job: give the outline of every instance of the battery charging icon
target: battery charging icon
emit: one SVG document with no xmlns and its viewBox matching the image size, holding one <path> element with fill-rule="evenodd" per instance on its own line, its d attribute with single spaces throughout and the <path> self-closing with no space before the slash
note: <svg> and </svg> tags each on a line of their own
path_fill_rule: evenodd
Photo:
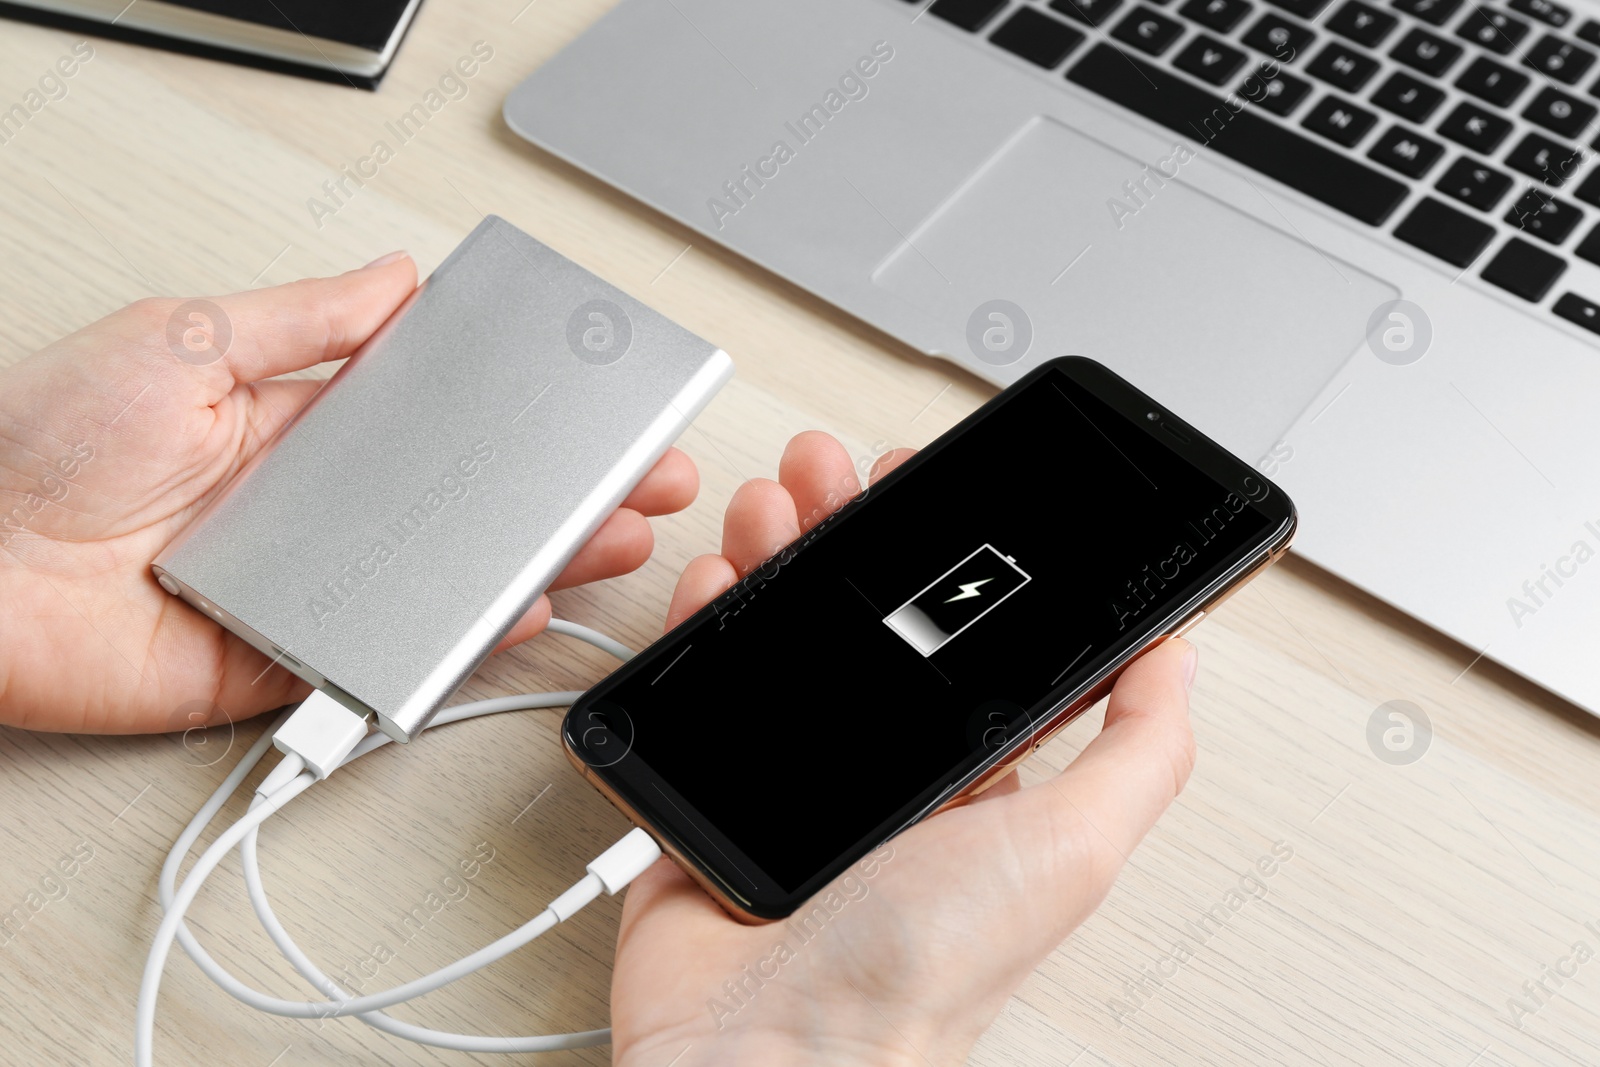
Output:
<svg viewBox="0 0 1600 1067">
<path fill-rule="evenodd" d="M 1003 555 L 990 544 L 984 544 L 884 618 L 884 622 L 923 656 L 929 656 L 991 611 L 1030 581 L 1031 577 L 1017 565 L 1013 557 Z"/>
</svg>

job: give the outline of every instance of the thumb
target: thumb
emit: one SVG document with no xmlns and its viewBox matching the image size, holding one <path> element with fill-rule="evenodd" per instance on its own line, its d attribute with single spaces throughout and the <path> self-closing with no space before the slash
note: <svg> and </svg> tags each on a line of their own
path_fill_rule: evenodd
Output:
<svg viewBox="0 0 1600 1067">
<path fill-rule="evenodd" d="M 1123 853 L 1130 852 L 1185 786 L 1195 761 L 1194 737 L 1189 720 L 1189 689 L 1198 660 L 1198 650 L 1186 640 L 1172 639 L 1145 653 L 1126 669 L 1111 692 L 1102 731 L 1056 781 L 1067 790 L 1087 818 L 1091 818 Z"/>
<path fill-rule="evenodd" d="M 304 279 L 277 286 L 219 297 L 209 301 L 172 301 L 166 326 L 166 347 L 203 375 L 208 404 L 218 401 L 237 384 L 253 382 L 349 356 L 367 340 L 417 288 L 416 265 L 405 252 L 395 252 L 364 267 L 332 277 Z"/>
<path fill-rule="evenodd" d="M 1053 895 L 1062 906 L 1058 917 L 1063 936 L 1103 899 L 1136 846 L 1184 788 L 1195 762 L 1194 736 L 1190 726 L 1188 690 L 1197 660 L 1197 649 L 1182 639 L 1171 639 L 1144 654 L 1124 671 L 1111 693 L 1102 731 L 1059 776 L 996 801 L 996 805 L 1016 805 L 1023 817 L 1016 825 L 1030 828 L 1025 854 L 1036 857 L 1045 888 L 1068 889 Z"/>
</svg>

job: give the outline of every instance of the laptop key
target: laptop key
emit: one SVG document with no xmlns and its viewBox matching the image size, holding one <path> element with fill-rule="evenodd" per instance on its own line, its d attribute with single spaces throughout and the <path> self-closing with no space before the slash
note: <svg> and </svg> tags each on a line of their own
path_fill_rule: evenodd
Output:
<svg viewBox="0 0 1600 1067">
<path fill-rule="evenodd" d="M 1311 91 L 1311 83 L 1286 73 L 1275 64 L 1268 70 L 1270 62 L 1262 64 L 1241 82 L 1238 92 L 1253 105 L 1282 117 L 1289 116 Z"/>
<path fill-rule="evenodd" d="M 1098 27 L 1123 5 L 1124 0 L 1051 0 L 1049 7 L 1055 11 L 1091 27 Z"/>
<path fill-rule="evenodd" d="M 1319 100 L 1302 122 L 1303 126 L 1341 145 L 1353 148 L 1376 122 L 1376 116 L 1335 96 L 1328 95 Z"/>
<path fill-rule="evenodd" d="M 1006 4 L 1007 0 L 936 0 L 929 9 L 931 13 L 964 29 L 971 31 L 976 31 L 993 18 Z"/>
<path fill-rule="evenodd" d="M 1347 92 L 1358 92 L 1377 70 L 1379 65 L 1376 60 L 1335 40 L 1326 45 L 1306 67 L 1308 73 Z"/>
<path fill-rule="evenodd" d="M 1536 133 L 1529 133 L 1509 152 L 1504 161 L 1511 168 L 1555 187 L 1561 186 L 1583 160 L 1581 150 L 1554 141 Z"/>
<path fill-rule="evenodd" d="M 1173 60 L 1175 66 L 1213 85 L 1224 85 L 1245 62 L 1246 57 L 1244 53 L 1202 33 L 1196 36 Z"/>
<path fill-rule="evenodd" d="M 1312 20 L 1326 7 L 1330 0 L 1267 0 L 1272 4 L 1308 21 Z"/>
<path fill-rule="evenodd" d="M 1148 7 L 1141 5 L 1128 14 L 1112 31 L 1113 37 L 1149 55 L 1156 56 L 1166 51 L 1183 32 L 1182 24 Z"/>
<path fill-rule="evenodd" d="M 1443 91 L 1406 73 L 1397 71 L 1391 74 L 1372 94 L 1370 99 L 1373 104 L 1415 122 L 1424 122 L 1446 96 Z"/>
<path fill-rule="evenodd" d="M 1455 85 L 1463 91 L 1500 107 L 1508 107 L 1532 81 L 1528 76 L 1484 57 L 1476 57 L 1457 79 Z"/>
<path fill-rule="evenodd" d="M 1393 125 L 1382 134 L 1367 153 L 1368 157 L 1411 178 L 1421 179 L 1443 155 L 1444 146 L 1398 125 Z"/>
<path fill-rule="evenodd" d="M 1442 75 L 1463 53 L 1462 47 L 1421 29 L 1411 29 L 1389 53 L 1396 61 L 1434 77 Z"/>
<path fill-rule="evenodd" d="M 1590 43 L 1600 45 L 1600 22 L 1590 18 L 1575 32 L 1580 39 Z"/>
<path fill-rule="evenodd" d="M 1359 0 L 1348 0 L 1326 21 L 1326 29 L 1367 47 L 1375 47 L 1398 25 L 1398 19 L 1389 13 L 1381 11 Z"/>
<path fill-rule="evenodd" d="M 1464 0 L 1394 0 L 1394 6 L 1400 10 L 1430 24 L 1441 26 L 1458 10 Z"/>
<path fill-rule="evenodd" d="M 1067 71 L 1067 79 L 1189 139 L 1218 113 L 1231 116 L 1206 142 L 1212 150 L 1373 227 L 1382 224 L 1402 202 L 1408 190 L 1404 183 L 1260 115 L 1249 106 L 1234 114 L 1223 104 L 1222 96 L 1199 88 L 1175 74 L 1122 53 L 1109 44 L 1097 43 Z M 1259 90 L 1263 84 L 1254 73 L 1246 78 L 1239 94 L 1250 100 L 1250 89 Z"/>
<path fill-rule="evenodd" d="M 1436 189 L 1460 201 L 1485 212 L 1493 210 L 1513 184 L 1513 178 L 1463 155 L 1453 162 L 1435 185 Z"/>
<path fill-rule="evenodd" d="M 1532 27 L 1526 22 L 1488 7 L 1476 7 L 1456 29 L 1456 35 L 1498 54 L 1510 54 L 1528 33 Z"/>
<path fill-rule="evenodd" d="M 1523 111 L 1522 116 L 1532 122 L 1563 136 L 1576 138 L 1586 128 L 1600 110 L 1596 106 L 1574 98 L 1553 88 L 1546 87 L 1540 91 Z"/>
<path fill-rule="evenodd" d="M 1559 245 L 1571 234 L 1583 217 L 1582 209 L 1531 187 L 1516 201 L 1506 215 L 1505 221 L 1529 234 L 1549 243 Z"/>
<path fill-rule="evenodd" d="M 1600 305 L 1569 292 L 1560 297 L 1551 308 L 1557 316 L 1591 331 L 1600 333 Z"/>
<path fill-rule="evenodd" d="M 1179 10 L 1180 14 L 1208 28 L 1221 33 L 1228 33 L 1254 8 L 1245 0 L 1188 0 Z"/>
<path fill-rule="evenodd" d="M 1052 69 L 1060 64 L 1070 52 L 1085 40 L 1085 34 L 1035 9 L 1026 7 L 1020 9 L 989 37 L 993 43 L 1043 68 Z"/>
<path fill-rule="evenodd" d="M 1510 0 L 1508 5 L 1510 9 L 1530 16 L 1558 28 L 1566 25 L 1572 19 L 1572 11 L 1568 8 L 1547 0 Z"/>
<path fill-rule="evenodd" d="M 1484 154 L 1492 153 L 1510 132 L 1512 124 L 1509 120 L 1467 103 L 1460 103 L 1439 125 L 1436 130 L 1440 135 Z"/>
<path fill-rule="evenodd" d="M 1567 85 L 1576 85 L 1595 63 L 1596 55 L 1593 51 L 1563 40 L 1553 35 L 1545 34 L 1523 55 L 1522 61 L 1525 65 Z"/>
<path fill-rule="evenodd" d="M 1266 13 L 1242 36 L 1242 42 L 1247 46 L 1269 55 L 1281 63 L 1290 63 L 1315 41 L 1315 34 L 1304 26 L 1272 13 Z"/>
<path fill-rule="evenodd" d="M 1575 251 L 1576 255 L 1589 262 L 1600 265 L 1600 225 L 1597 225 L 1578 245 Z"/>
<path fill-rule="evenodd" d="M 1541 301 L 1567 267 L 1563 259 L 1546 251 L 1519 237 L 1512 237 L 1494 256 L 1481 274 L 1483 279 L 1500 288 L 1531 302 Z"/>
<path fill-rule="evenodd" d="M 1459 268 L 1468 267 L 1483 251 L 1493 238 L 1495 231 L 1493 226 L 1432 198 L 1424 197 L 1394 230 L 1395 237 Z"/>
<path fill-rule="evenodd" d="M 1571 193 L 1577 199 L 1594 206 L 1600 206 L 1600 168 L 1591 172 Z"/>
</svg>

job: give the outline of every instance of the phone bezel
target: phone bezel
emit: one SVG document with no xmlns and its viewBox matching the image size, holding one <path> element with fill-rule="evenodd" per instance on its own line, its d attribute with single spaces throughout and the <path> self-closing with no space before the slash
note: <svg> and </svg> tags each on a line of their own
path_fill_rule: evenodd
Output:
<svg viewBox="0 0 1600 1067">
<path fill-rule="evenodd" d="M 1018 765 L 1041 744 L 1106 693 L 1120 671 L 1150 647 L 1185 628 L 1286 551 L 1298 523 L 1295 508 L 1281 488 L 1175 416 L 1109 369 L 1085 357 L 1067 356 L 1045 361 L 771 558 L 785 557 L 795 546 L 821 536 L 842 517 L 864 506 L 871 496 L 910 476 L 973 425 L 1003 409 L 1007 400 L 1047 374 L 1060 371 L 1148 433 L 1166 435 L 1158 438 L 1224 486 L 1238 487 L 1251 478 L 1269 490 L 1256 507 L 1268 504 L 1269 527 L 1257 540 L 1242 547 L 1194 594 L 1132 632 L 1126 645 L 1102 650 L 1103 661 L 1086 679 L 1070 681 L 1038 702 L 1039 714 L 1030 713 L 1031 726 L 955 782 L 948 785 L 882 838 L 860 842 L 796 890 L 768 896 L 747 894 L 734 887 L 730 873 L 707 861 L 705 849 L 690 844 L 658 806 L 641 805 L 625 795 L 624 783 L 584 758 L 574 733 L 582 717 L 611 690 L 675 647 L 673 641 L 718 612 L 718 607 L 741 585 L 713 600 L 586 692 L 569 710 L 562 727 L 563 746 L 575 767 L 632 821 L 650 831 L 670 856 L 735 917 L 748 922 L 774 921 L 787 916 L 856 861 L 908 827 L 941 810 L 969 800 Z M 641 763 L 637 766 L 659 780 L 653 769 Z"/>
</svg>

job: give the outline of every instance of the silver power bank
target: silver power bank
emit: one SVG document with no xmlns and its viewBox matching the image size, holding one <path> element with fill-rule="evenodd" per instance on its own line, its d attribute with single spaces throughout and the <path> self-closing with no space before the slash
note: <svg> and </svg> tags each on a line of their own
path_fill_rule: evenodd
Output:
<svg viewBox="0 0 1600 1067">
<path fill-rule="evenodd" d="M 472 232 L 420 288 L 153 563 L 160 584 L 359 714 L 371 713 L 388 736 L 407 742 L 424 727 L 733 373 L 729 356 L 495 216 Z"/>
</svg>

